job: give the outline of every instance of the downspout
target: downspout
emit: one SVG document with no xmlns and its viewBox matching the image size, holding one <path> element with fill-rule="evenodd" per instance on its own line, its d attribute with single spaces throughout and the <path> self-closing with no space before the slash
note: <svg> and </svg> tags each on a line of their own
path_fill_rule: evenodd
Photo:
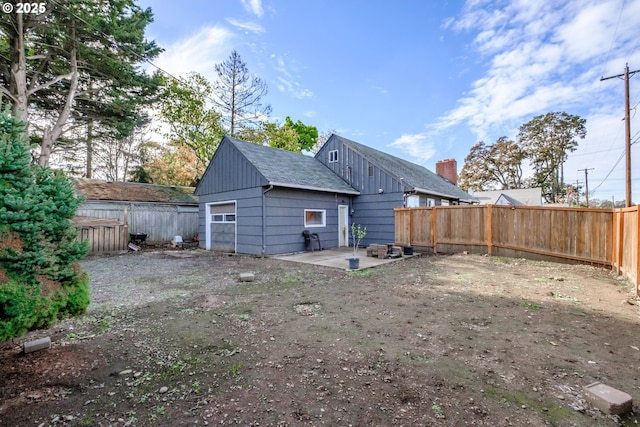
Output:
<svg viewBox="0 0 640 427">
<path fill-rule="evenodd" d="M 266 200 L 266 194 L 275 187 L 271 184 L 267 189 L 263 191 L 262 196 L 262 203 L 261 207 L 262 211 L 262 243 L 261 256 L 265 257 L 266 249 L 266 210 L 265 206 Z"/>
</svg>

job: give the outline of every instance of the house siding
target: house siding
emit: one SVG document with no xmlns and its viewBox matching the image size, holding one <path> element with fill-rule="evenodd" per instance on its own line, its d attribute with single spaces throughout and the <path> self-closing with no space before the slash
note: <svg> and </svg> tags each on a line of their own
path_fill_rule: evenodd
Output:
<svg viewBox="0 0 640 427">
<path fill-rule="evenodd" d="M 265 194 L 266 212 L 266 255 L 304 251 L 305 247 L 302 232 L 306 229 L 318 234 L 323 248 L 334 248 L 338 246 L 338 206 L 350 204 L 349 196 L 331 193 L 281 188 L 274 188 Z M 325 227 L 305 227 L 304 223 L 305 209 L 312 209 L 325 210 Z"/>
<path fill-rule="evenodd" d="M 237 230 L 236 243 L 236 249 L 238 253 L 254 254 L 258 255 L 262 253 L 262 188 L 260 187 L 246 189 L 205 195 L 200 196 L 199 221 L 199 228 L 198 233 L 201 248 L 206 248 L 206 226 L 208 219 L 206 213 L 207 204 L 217 202 L 236 201 L 236 226 Z"/>
<path fill-rule="evenodd" d="M 404 190 L 401 182 L 374 163 L 365 158 L 359 153 L 335 138 L 330 138 L 317 154 L 316 158 L 349 183 L 361 193 L 355 198 L 352 204 L 353 214 L 350 218 L 350 222 L 360 224 L 367 228 L 367 234 L 361 244 L 366 246 L 372 243 L 392 243 L 394 239 L 394 225 L 395 221 L 393 208 L 403 207 L 403 200 Z M 329 163 L 329 151 L 338 150 L 338 161 Z M 370 166 L 372 174 L 369 174 Z"/>
<path fill-rule="evenodd" d="M 208 195 L 214 193 L 223 193 L 238 190 L 258 187 L 266 185 L 266 181 L 253 165 L 229 142 L 224 139 L 216 151 L 204 175 L 207 179 L 199 184 L 196 190 L 196 195 Z"/>
<path fill-rule="evenodd" d="M 403 202 L 403 193 L 395 192 L 397 193 L 370 194 L 362 195 L 356 198 L 353 203 L 353 215 L 350 220 L 354 223 L 360 224 L 367 227 L 367 233 L 361 244 L 367 246 L 373 243 L 385 244 L 394 242 L 395 235 L 394 208 L 401 207 Z"/>
</svg>

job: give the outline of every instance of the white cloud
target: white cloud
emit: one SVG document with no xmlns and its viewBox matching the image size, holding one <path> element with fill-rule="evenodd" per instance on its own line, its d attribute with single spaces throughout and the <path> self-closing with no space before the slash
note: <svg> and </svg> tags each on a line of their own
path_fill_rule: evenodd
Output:
<svg viewBox="0 0 640 427">
<path fill-rule="evenodd" d="M 211 26 L 203 28 L 195 34 L 185 39 L 176 42 L 168 46 L 155 62 L 157 66 L 175 76 L 183 76 L 190 72 L 195 71 L 205 75 L 213 73 L 215 64 L 222 62 L 228 54 L 230 42 L 234 37 L 231 31 L 225 28 L 217 26 Z"/>
<path fill-rule="evenodd" d="M 257 23 L 248 21 L 243 22 L 233 18 L 226 18 L 226 21 L 235 27 L 246 31 L 258 34 L 265 32 L 265 28 L 261 25 Z"/>
<path fill-rule="evenodd" d="M 262 17 L 264 13 L 264 9 L 262 5 L 262 1 L 260 0 L 241 0 L 242 4 L 247 11 L 255 15 L 259 18 L 261 18 Z"/>
<path fill-rule="evenodd" d="M 428 134 L 424 133 L 417 134 L 404 134 L 389 145 L 390 147 L 394 147 L 407 153 L 411 156 L 413 162 L 423 164 L 433 157 L 436 153 L 436 149 L 434 144 L 428 140 Z"/>
<path fill-rule="evenodd" d="M 588 110 L 593 106 L 597 69 L 609 49 L 620 14 L 620 0 L 592 0 L 576 3 L 514 1 L 497 8 L 496 3 L 485 0 L 468 1 L 461 18 L 446 21 L 443 26 L 460 31 L 477 31 L 472 47 L 485 58 L 486 72 L 471 84 L 471 88 L 458 102 L 458 106 L 445 114 L 429 128 L 439 132 L 458 125 L 467 125 L 481 139 L 506 128 L 512 129 L 515 123 L 522 124 L 534 116 L 549 111 L 561 111 L 571 108 Z M 640 0 L 631 0 L 625 7 L 625 15 L 640 11 Z M 635 28 L 635 35 L 640 36 Z"/>
<path fill-rule="evenodd" d="M 297 82 L 288 80 L 283 77 L 278 77 L 277 80 L 278 80 L 277 87 L 281 92 L 288 93 L 296 98 L 301 99 L 313 96 L 313 92 L 308 89 L 301 88 L 300 84 Z"/>
<path fill-rule="evenodd" d="M 299 69 L 297 62 L 286 57 L 286 55 L 278 55 L 272 54 L 270 57 L 272 68 L 281 75 L 276 78 L 278 82 L 276 86 L 281 92 L 289 94 L 299 99 L 311 97 L 313 96 L 313 92 L 309 89 L 303 88 L 297 77 Z"/>
</svg>

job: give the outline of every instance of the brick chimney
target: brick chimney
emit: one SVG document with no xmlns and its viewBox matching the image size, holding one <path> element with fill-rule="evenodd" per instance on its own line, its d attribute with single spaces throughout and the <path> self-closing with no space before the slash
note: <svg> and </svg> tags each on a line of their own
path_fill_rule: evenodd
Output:
<svg viewBox="0 0 640 427">
<path fill-rule="evenodd" d="M 457 171 L 457 163 L 455 159 L 447 159 L 436 162 L 436 174 L 447 180 L 453 184 L 457 186 L 457 178 L 458 180 Z"/>
</svg>

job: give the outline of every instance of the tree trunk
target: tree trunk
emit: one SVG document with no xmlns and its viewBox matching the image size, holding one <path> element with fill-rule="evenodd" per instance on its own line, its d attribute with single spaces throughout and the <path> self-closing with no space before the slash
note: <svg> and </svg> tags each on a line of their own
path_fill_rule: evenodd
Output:
<svg viewBox="0 0 640 427">
<path fill-rule="evenodd" d="M 86 178 L 91 179 L 92 177 L 92 169 L 93 147 L 93 120 L 89 119 L 87 126 L 86 147 L 87 152 L 86 165 Z"/>
<path fill-rule="evenodd" d="M 53 146 L 55 142 L 62 134 L 63 128 L 70 115 L 72 106 L 77 92 L 79 75 L 78 71 L 76 43 L 75 38 L 75 27 L 72 23 L 71 34 L 70 64 L 71 68 L 69 93 L 68 91 L 65 103 L 57 118 L 56 122 L 51 129 L 46 129 L 43 136 L 40 155 L 37 163 L 44 166 L 48 165 Z"/>
<path fill-rule="evenodd" d="M 27 108 L 28 104 L 27 89 L 26 66 L 26 60 L 24 32 L 24 23 L 22 14 L 15 14 L 16 20 L 16 28 L 15 37 L 11 39 L 11 57 L 14 58 L 11 67 L 11 80 L 10 91 L 12 98 L 12 113 L 15 118 L 26 123 L 28 118 L 28 112 Z"/>
</svg>

